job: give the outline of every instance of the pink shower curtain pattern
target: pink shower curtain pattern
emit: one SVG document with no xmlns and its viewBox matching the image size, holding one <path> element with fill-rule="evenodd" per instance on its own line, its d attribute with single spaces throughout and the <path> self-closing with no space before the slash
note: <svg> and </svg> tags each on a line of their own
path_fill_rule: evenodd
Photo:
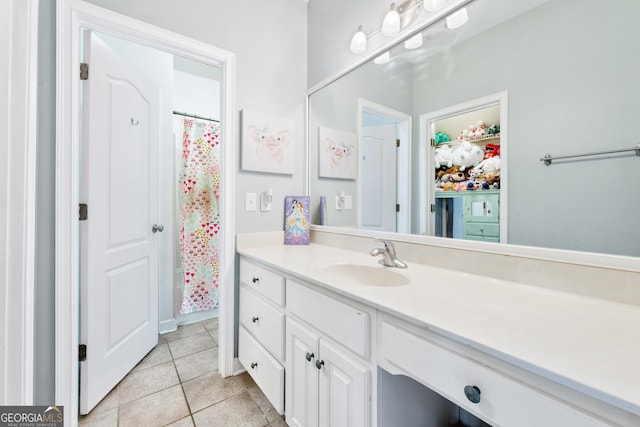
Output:
<svg viewBox="0 0 640 427">
<path fill-rule="evenodd" d="M 180 176 L 180 246 L 183 274 L 183 295 L 180 313 L 185 314 L 205 310 L 210 310 L 218 307 L 218 293 L 220 266 L 219 237 L 220 233 L 219 212 L 220 186 L 220 124 L 213 122 L 207 122 L 185 119 L 184 123 L 182 164 Z"/>
</svg>

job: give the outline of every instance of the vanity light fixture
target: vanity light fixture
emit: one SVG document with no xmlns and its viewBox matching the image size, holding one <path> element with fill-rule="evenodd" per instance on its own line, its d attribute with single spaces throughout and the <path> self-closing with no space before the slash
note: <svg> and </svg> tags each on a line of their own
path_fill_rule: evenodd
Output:
<svg viewBox="0 0 640 427">
<path fill-rule="evenodd" d="M 433 12 L 437 11 L 443 8 L 448 2 L 448 0 L 424 0 L 423 5 L 424 9 L 428 11 Z"/>
<path fill-rule="evenodd" d="M 366 51 L 367 41 L 367 37 L 363 30 L 363 25 L 359 25 L 357 32 L 354 35 L 351 41 L 350 48 L 351 51 L 356 54 L 361 54 Z"/>
<path fill-rule="evenodd" d="M 379 65 L 387 63 L 390 61 L 390 52 L 388 51 L 386 51 L 374 59 L 374 63 Z"/>
<path fill-rule="evenodd" d="M 400 32 L 401 23 L 400 19 L 400 15 L 396 9 L 395 3 L 391 3 L 389 10 L 384 17 L 382 25 L 382 33 L 386 36 L 394 36 Z"/>
<path fill-rule="evenodd" d="M 412 37 L 408 39 L 404 42 L 404 45 L 406 49 L 415 49 L 421 47 L 423 43 L 423 40 L 422 33 L 418 33 Z"/>
<path fill-rule="evenodd" d="M 406 0 L 396 7 L 396 3 L 391 3 L 389 11 L 385 15 L 381 26 L 367 34 L 364 32 L 362 24 L 359 26 L 357 31 L 352 38 L 350 45 L 350 50 L 356 54 L 361 54 L 365 52 L 367 47 L 367 38 L 381 31 L 385 36 L 395 36 L 403 29 L 409 26 L 416 19 L 420 12 L 420 6 L 423 2 L 419 0 Z"/>
<path fill-rule="evenodd" d="M 467 9 L 464 7 L 449 15 L 446 19 L 446 27 L 451 30 L 459 28 L 468 22 L 468 18 L 469 20 Z"/>
</svg>

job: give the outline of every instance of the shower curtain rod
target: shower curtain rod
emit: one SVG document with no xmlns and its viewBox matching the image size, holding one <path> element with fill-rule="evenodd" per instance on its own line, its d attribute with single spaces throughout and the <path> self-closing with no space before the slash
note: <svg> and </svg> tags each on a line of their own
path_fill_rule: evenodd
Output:
<svg viewBox="0 0 640 427">
<path fill-rule="evenodd" d="M 191 117 L 192 118 L 205 120 L 218 123 L 221 121 L 210 118 L 196 115 L 192 114 L 189 114 L 185 112 L 179 112 L 174 110 L 173 113 L 173 114 L 180 115 L 187 117 Z"/>
</svg>

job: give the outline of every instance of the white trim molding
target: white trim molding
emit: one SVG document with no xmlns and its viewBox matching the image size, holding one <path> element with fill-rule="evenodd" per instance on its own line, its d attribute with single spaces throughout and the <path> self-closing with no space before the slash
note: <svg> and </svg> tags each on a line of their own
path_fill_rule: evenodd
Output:
<svg viewBox="0 0 640 427">
<path fill-rule="evenodd" d="M 35 259 L 36 128 L 37 108 L 37 62 L 38 16 L 39 0 L 7 0 L 0 8 L 3 45 L 0 47 L 3 60 L 0 76 L 2 80 L 0 112 L 0 127 L 2 134 L 0 141 L 0 169 L 4 174 L 0 191 L 0 220 L 2 224 L 0 238 L 0 299 L 2 318 L 0 360 L 2 383 L 0 390 L 0 405 L 32 405 L 34 397 L 34 317 Z"/>
<path fill-rule="evenodd" d="M 220 288 L 221 307 L 219 313 L 219 372 L 223 377 L 234 374 L 235 260 L 235 235 L 233 181 L 237 171 L 235 149 L 236 116 L 235 111 L 235 54 L 79 0 L 59 0 L 57 4 L 57 63 L 56 198 L 56 302 L 56 317 L 55 382 L 56 404 L 65 406 L 65 426 L 75 425 L 78 406 L 78 360 L 79 254 L 78 227 L 80 130 L 80 82 L 78 77 L 80 60 L 81 30 L 97 31 L 206 64 L 216 66 L 222 70 L 221 147 L 223 161 L 221 183 L 222 284 Z"/>
</svg>

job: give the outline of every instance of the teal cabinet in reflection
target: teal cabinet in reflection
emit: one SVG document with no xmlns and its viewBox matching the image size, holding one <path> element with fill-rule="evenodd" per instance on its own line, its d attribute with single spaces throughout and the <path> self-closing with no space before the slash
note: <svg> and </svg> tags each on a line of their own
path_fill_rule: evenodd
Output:
<svg viewBox="0 0 640 427">
<path fill-rule="evenodd" d="M 492 242 L 500 242 L 500 220 L 499 216 L 500 190 L 471 190 L 458 192 L 436 192 L 435 215 L 435 235 L 441 237 L 460 238 L 470 240 L 478 240 Z"/>
</svg>

